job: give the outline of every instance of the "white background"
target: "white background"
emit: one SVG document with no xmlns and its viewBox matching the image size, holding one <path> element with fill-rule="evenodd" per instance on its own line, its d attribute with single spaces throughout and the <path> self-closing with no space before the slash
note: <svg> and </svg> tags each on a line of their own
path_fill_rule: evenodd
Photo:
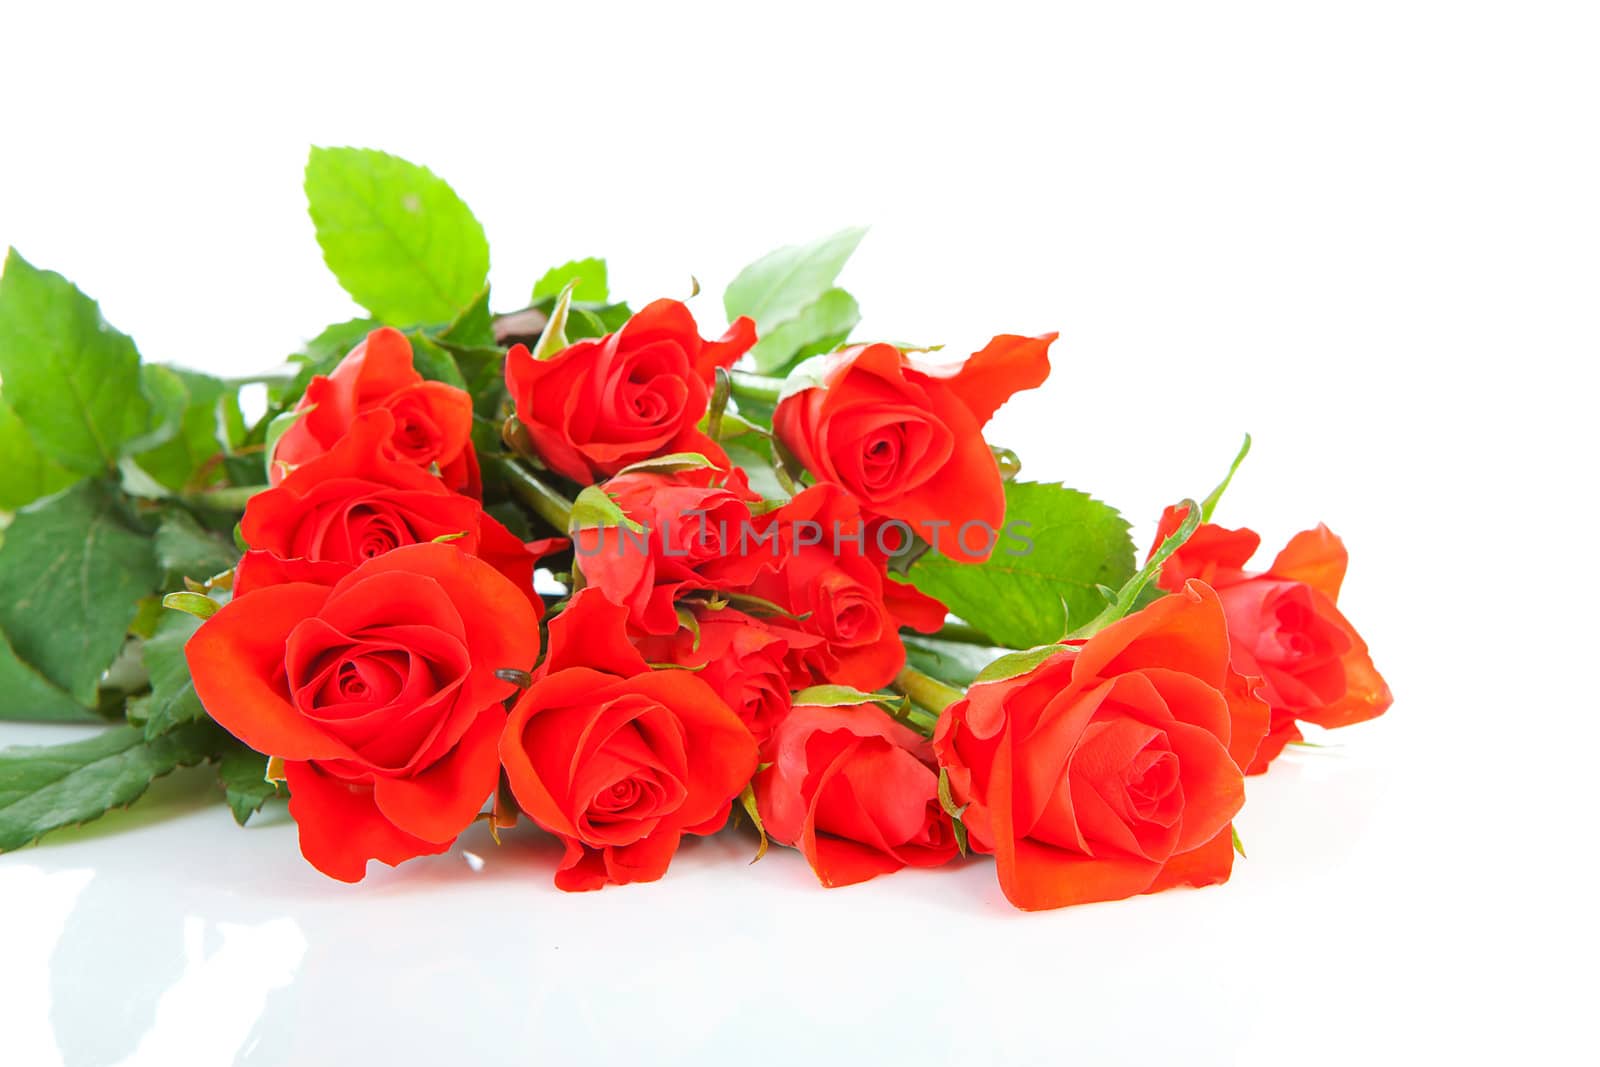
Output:
<svg viewBox="0 0 1600 1067">
<path fill-rule="evenodd" d="M 512 307 L 546 266 L 580 255 L 609 256 L 615 290 L 637 302 L 706 285 L 693 308 L 717 333 L 722 285 L 756 254 L 859 222 L 874 228 L 842 278 L 866 311 L 860 335 L 974 346 L 992 333 L 1061 330 L 1050 384 L 1004 409 L 991 436 L 1022 453 L 1028 476 L 1064 480 L 1120 505 L 1145 540 L 1161 505 L 1212 486 L 1247 428 L 1257 445 L 1217 518 L 1261 530 L 1269 550 L 1321 519 L 1346 538 L 1354 558 L 1342 605 L 1365 634 L 1398 699 L 1390 716 L 1289 755 L 1253 788 L 1239 825 L 1250 854 L 1228 886 L 1032 916 L 1009 911 L 985 862 L 827 893 L 792 852 L 747 867 L 748 841 L 734 834 L 687 847 L 664 882 L 568 897 L 552 889 L 553 850 L 525 834 L 498 848 L 475 830 L 455 852 L 343 887 L 303 866 L 283 814 L 239 832 L 199 778 L 166 781 L 142 808 L 0 860 L 0 1027 L 7 1064 L 675 1062 L 1188 1063 L 1593 1062 L 1594 972 L 1594 417 L 1600 271 L 1600 39 L 1590 4 L 870 5 L 520 5 L 516 13 L 458 5 L 164 10 L 14 3 L 0 17 L 0 241 L 77 281 L 149 357 L 235 374 L 266 367 L 352 307 L 322 266 L 298 186 L 309 143 L 378 146 L 434 167 L 486 224 L 500 306 Z M 11 726 L 0 742 L 63 739 L 68 729 Z"/>
</svg>

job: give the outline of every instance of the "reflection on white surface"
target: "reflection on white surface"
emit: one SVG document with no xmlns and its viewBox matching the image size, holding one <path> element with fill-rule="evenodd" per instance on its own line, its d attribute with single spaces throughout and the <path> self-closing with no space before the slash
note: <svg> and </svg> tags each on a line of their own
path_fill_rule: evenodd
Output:
<svg viewBox="0 0 1600 1067">
<path fill-rule="evenodd" d="M 1371 821 L 1375 771 L 1336 752 L 1296 752 L 1279 780 L 1252 785 L 1263 818 L 1241 830 L 1264 862 L 1243 864 L 1233 886 L 1039 915 L 1020 915 L 1002 901 L 989 860 L 827 892 L 816 885 L 798 854 L 782 849 L 749 867 L 752 841 L 736 832 L 688 842 L 664 882 L 568 896 L 550 886 L 560 845 L 522 825 L 496 845 L 480 825 L 452 852 L 373 873 L 353 888 L 326 880 L 299 859 L 293 827 L 278 810 L 242 832 L 204 793 L 155 801 L 161 819 L 0 859 L 19 912 L 41 915 L 19 959 L 35 987 L 13 1032 L 32 1036 L 26 1067 L 395 1062 L 701 1064 L 757 1055 L 764 1064 L 814 1063 L 842 1045 L 879 1058 L 936 1063 L 1028 1062 L 1050 1042 L 1096 1063 L 1140 1062 L 1202 1049 L 1277 1048 L 1287 1014 L 1237 1010 L 1276 995 L 1281 1009 L 1299 1001 L 1274 976 L 1308 954 L 1339 952 L 1333 930 L 1282 936 L 1288 917 L 1262 926 L 1264 906 L 1290 910 L 1314 886 L 1335 876 Z M 1150 1032 L 1150 1003 L 1181 1004 L 1181 1026 Z M 1302 776 L 1333 774 L 1318 793 Z"/>
<path fill-rule="evenodd" d="M 523 824 L 495 843 L 480 824 L 452 851 L 393 870 L 376 865 L 362 885 L 335 884 L 305 865 L 281 807 L 240 831 L 199 773 L 192 796 L 180 781 L 149 808 L 0 860 L 0 1061 L 7 1067 L 403 1064 L 757 1063 L 763 1067 L 868 1060 L 975 1066 L 1032 1062 L 1238 1064 L 1386 1062 L 1433 1048 L 1445 1023 L 1482 1030 L 1515 1016 L 1517 992 L 1505 992 L 1505 1013 L 1458 1014 L 1480 987 L 1473 959 L 1491 958 L 1508 973 L 1524 972 L 1530 939 L 1510 943 L 1478 921 L 1486 906 L 1507 905 L 1516 881 L 1481 872 L 1470 896 L 1441 893 L 1434 871 L 1452 838 L 1492 823 L 1449 816 L 1462 794 L 1440 797 L 1413 770 L 1439 743 L 1420 714 L 1353 728 L 1333 738 L 1340 748 L 1292 750 L 1266 779 L 1252 779 L 1240 832 L 1250 853 L 1229 885 L 1030 916 L 1004 904 L 987 858 L 832 891 L 819 889 L 797 853 L 777 849 L 750 867 L 753 840 L 736 832 L 688 842 L 663 882 L 568 896 L 550 885 L 561 846 Z"/>
<path fill-rule="evenodd" d="M 50 973 L 50 961 L 80 894 L 93 879 L 94 872 L 84 868 L 49 871 L 32 865 L 0 866 L 0 943 L 3 947 L 3 965 L 0 969 L 0 1016 L 8 1062 L 49 1067 L 62 1062 L 51 1028 L 51 983 L 42 979 Z"/>
<path fill-rule="evenodd" d="M 3 976 L 0 981 L 4 1061 L 9 1067 L 199 1067 L 230 1064 L 249 1056 L 253 1036 L 272 992 L 290 984 L 306 953 L 307 942 L 295 920 L 283 916 L 249 924 L 182 914 L 185 899 L 182 893 L 149 892 L 114 871 L 108 879 L 80 866 L 52 872 L 46 865 L 16 864 L 0 868 L 0 942 L 4 947 Z"/>
<path fill-rule="evenodd" d="M 142 1036 L 135 1051 L 119 1067 L 169 1067 L 174 1064 L 232 1064 L 240 1053 L 266 1006 L 268 993 L 290 984 L 308 946 L 297 924 L 290 918 L 278 918 L 255 926 L 210 922 L 193 916 L 183 919 L 184 973 L 162 993 L 152 1027 Z"/>
</svg>

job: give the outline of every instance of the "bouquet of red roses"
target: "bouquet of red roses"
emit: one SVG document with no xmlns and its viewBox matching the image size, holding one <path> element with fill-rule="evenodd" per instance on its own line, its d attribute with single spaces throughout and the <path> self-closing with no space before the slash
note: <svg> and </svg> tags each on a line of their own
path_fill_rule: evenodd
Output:
<svg viewBox="0 0 1600 1067">
<path fill-rule="evenodd" d="M 1019 480 L 1019 459 L 983 436 L 998 406 L 1046 379 L 1053 336 L 1001 335 L 970 356 L 851 338 L 859 308 L 834 281 L 862 231 L 776 251 L 748 266 L 726 290 L 727 331 L 709 341 L 684 302 L 662 298 L 637 309 L 611 299 L 603 260 L 572 261 L 545 274 L 519 311 L 491 313 L 485 235 L 464 204 L 431 172 L 377 151 L 313 150 L 305 186 L 326 263 L 370 316 L 326 328 L 282 374 L 230 381 L 147 362 L 71 283 L 10 253 L 0 285 L 0 638 L 0 717 L 110 722 L 89 740 L 0 752 L 0 850 L 136 800 L 151 780 L 180 766 L 211 762 L 238 821 L 285 794 L 306 860 L 336 879 L 445 850 L 480 818 L 497 833 L 524 817 L 565 844 L 555 884 L 571 891 L 662 877 L 683 838 L 744 821 L 760 839 L 798 848 L 827 887 L 991 853 L 1007 899 L 1031 910 L 1227 880 L 1246 775 L 1262 772 L 1306 722 L 1332 728 L 1382 714 L 1391 699 L 1358 634 L 1336 608 L 1346 553 L 1325 526 L 1296 536 L 1264 570 L 1248 570 L 1258 537 L 1208 522 L 1223 489 L 1169 508 L 1142 563 L 1116 510 L 1071 488 Z"/>
</svg>

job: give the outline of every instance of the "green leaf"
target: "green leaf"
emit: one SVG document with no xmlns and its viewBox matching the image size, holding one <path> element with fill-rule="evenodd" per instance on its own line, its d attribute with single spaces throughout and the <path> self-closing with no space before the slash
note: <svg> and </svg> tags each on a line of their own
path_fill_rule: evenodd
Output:
<svg viewBox="0 0 1600 1067">
<path fill-rule="evenodd" d="M 844 342 L 860 320 L 859 306 L 854 298 L 843 289 L 834 288 L 826 291 L 792 317 L 780 322 L 761 335 L 749 353 L 756 371 L 765 374 L 778 374 L 795 361 L 819 352 L 827 352 Z"/>
<path fill-rule="evenodd" d="M 162 586 L 178 585 L 185 578 L 202 582 L 237 565 L 240 554 L 229 540 L 205 530 L 186 512 L 174 510 L 163 516 L 154 536 L 154 547 L 157 561 L 163 573 Z"/>
<path fill-rule="evenodd" d="M 135 616 L 128 629 L 129 635 L 145 639 L 153 635 L 160 621 L 167 611 L 158 595 L 141 598 L 138 603 Z"/>
<path fill-rule="evenodd" d="M 755 320 L 758 336 L 798 314 L 833 288 L 836 277 L 867 231 L 860 227 L 847 229 L 809 244 L 781 248 L 746 266 L 729 285 L 724 296 L 724 305 L 730 322 L 741 316 L 748 316 Z"/>
<path fill-rule="evenodd" d="M 81 473 L 109 472 L 131 443 L 151 431 L 152 409 L 141 386 L 139 355 L 133 341 L 104 322 L 97 304 L 57 273 L 34 268 L 13 249 L 8 255 L 0 285 L 0 378 L 4 383 L 6 401 L 41 451 L 70 471 Z"/>
<path fill-rule="evenodd" d="M 570 283 L 575 283 L 572 300 L 587 303 L 606 303 L 609 298 L 607 267 L 605 259 L 592 257 L 568 262 L 546 272 L 534 285 L 531 301 L 535 303 L 544 298 L 557 295 Z"/>
<path fill-rule="evenodd" d="M 183 613 L 200 620 L 208 619 L 220 609 L 221 605 L 215 600 L 203 593 L 185 590 L 168 593 L 161 600 L 163 607 L 171 611 Z"/>
<path fill-rule="evenodd" d="M 740 804 L 751 821 L 759 836 L 760 840 L 756 854 L 750 862 L 753 864 L 763 858 L 769 849 L 769 838 L 759 811 L 752 784 L 746 784 L 739 798 Z"/>
<path fill-rule="evenodd" d="M 224 394 L 234 395 L 219 379 L 199 373 L 149 364 L 145 369 L 148 378 L 151 372 L 160 372 L 171 377 L 180 388 L 182 398 L 173 435 L 166 441 L 135 456 L 138 466 L 162 485 L 174 491 L 201 487 L 222 474 L 221 463 L 215 461 L 223 450 L 219 429 L 219 416 L 222 411 Z M 196 479 L 204 467 L 207 471 L 205 478 Z"/>
<path fill-rule="evenodd" d="M 0 751 L 0 851 L 10 851 L 32 843 L 50 831 L 91 821 L 109 810 L 126 806 L 144 794 L 151 782 L 177 768 L 198 763 L 214 756 L 224 735 L 212 722 L 191 723 L 150 741 L 135 726 L 118 726 L 85 740 L 53 746 L 19 746 Z"/>
<path fill-rule="evenodd" d="M 1225 477 L 1205 499 L 1200 506 L 1200 517 L 1202 522 L 1209 522 L 1216 507 L 1250 450 L 1252 441 L 1248 432 Z"/>
<path fill-rule="evenodd" d="M 442 382 L 460 389 L 466 389 L 466 382 L 454 358 L 449 351 L 437 344 L 421 331 L 413 331 L 409 336 L 412 346 L 414 367 L 425 379 Z"/>
<path fill-rule="evenodd" d="M 505 352 L 495 347 L 451 347 L 450 350 L 472 396 L 475 415 L 491 420 L 499 410 L 501 401 L 505 395 L 504 364 Z"/>
<path fill-rule="evenodd" d="M 38 499 L 52 494 L 75 482 L 81 475 L 66 470 L 41 451 L 21 421 L 4 401 L 0 393 L 0 456 L 5 458 L 0 464 L 0 512 L 14 511 Z"/>
<path fill-rule="evenodd" d="M 793 696 L 793 706 L 836 707 L 872 704 L 894 709 L 903 708 L 908 699 L 902 694 L 882 693 L 865 693 L 848 686 L 829 684 L 808 687 L 797 692 Z"/>
<path fill-rule="evenodd" d="M 907 665 L 942 682 L 960 688 L 968 687 L 983 669 L 1006 652 L 1004 648 L 944 640 L 910 632 L 903 632 L 901 636 L 907 651 Z"/>
<path fill-rule="evenodd" d="M 947 769 L 940 766 L 936 792 L 941 807 L 951 819 L 959 854 L 965 858 L 968 850 L 968 834 L 962 818 L 968 805 L 957 805 L 954 799 Z"/>
<path fill-rule="evenodd" d="M 1185 517 L 1179 527 L 1161 543 L 1142 568 L 1128 578 L 1100 611 L 1083 623 L 1074 625 L 1071 637 L 1086 638 L 1159 597 L 1146 598 L 1145 592 L 1154 582 L 1166 560 L 1193 534 L 1200 522 L 1200 508 L 1191 500 L 1185 500 L 1179 505 L 1185 509 Z"/>
<path fill-rule="evenodd" d="M 486 284 L 476 298 L 437 334 L 436 338 L 440 343 L 455 347 L 491 346 L 495 344 L 493 318 L 489 306 L 490 287 Z"/>
<path fill-rule="evenodd" d="M 582 307 L 574 305 L 568 308 L 568 318 L 564 325 L 564 331 L 569 344 L 579 340 L 603 337 L 608 331 L 601 319 L 594 313 Z"/>
<path fill-rule="evenodd" d="M 1006 484 L 1006 528 L 987 563 L 963 565 L 931 551 L 909 570 L 914 586 L 944 602 L 949 609 L 1001 645 L 1022 650 L 1062 640 L 1073 620 L 1093 618 L 1106 604 L 1096 586 L 1119 586 L 1135 571 L 1134 552 L 1128 525 L 1113 508 L 1082 493 L 1053 484 L 1016 482 Z M 958 531 L 945 530 L 943 536 L 956 536 Z"/>
<path fill-rule="evenodd" d="M 646 528 L 634 520 L 627 517 L 618 504 L 605 491 L 599 484 L 587 486 L 581 491 L 573 502 L 568 523 L 568 532 L 574 532 L 580 529 L 595 527 L 623 527 L 635 533 L 644 533 Z"/>
<path fill-rule="evenodd" d="M 44 677 L 34 668 L 19 658 L 4 633 L 0 631 L 0 720 L 96 721 L 97 717 L 92 710 Z"/>
<path fill-rule="evenodd" d="M 584 309 L 599 319 L 606 332 L 616 332 L 632 317 L 633 311 L 625 301 L 597 306 L 589 306 Z"/>
<path fill-rule="evenodd" d="M 632 316 L 632 308 L 626 303 L 581 302 L 574 300 L 568 304 L 567 315 L 563 328 L 568 343 L 591 338 L 595 338 L 618 331 Z M 548 318 L 554 310 L 559 295 L 541 297 L 531 305 L 531 309 L 541 312 Z"/>
<path fill-rule="evenodd" d="M 490 251 L 481 225 L 449 185 L 426 168 L 372 149 L 313 147 L 304 176 L 310 214 L 327 264 L 348 294 L 381 321 L 401 325 L 451 321 L 486 286 Z"/>
<path fill-rule="evenodd" d="M 194 688 L 184 650 L 186 643 L 200 627 L 202 620 L 192 615 L 177 611 L 167 611 L 159 622 L 155 633 L 143 644 L 143 661 L 150 679 L 151 693 L 145 708 L 145 736 L 152 739 L 183 724 L 204 719 L 206 715 Z"/>
<path fill-rule="evenodd" d="M 238 825 L 242 826 L 273 797 L 283 795 L 278 784 L 266 778 L 268 758 L 238 743 L 227 748 L 218 764 L 218 777 L 225 791 L 227 802 Z"/>
<path fill-rule="evenodd" d="M 1169 594 L 1154 584 L 1148 584 L 1135 596 L 1129 614 L 1139 611 Z"/>
<path fill-rule="evenodd" d="M 548 360 L 569 346 L 569 340 L 565 333 L 572 297 L 574 283 L 569 282 L 557 297 L 549 313 L 547 322 L 531 352 L 532 358 L 536 360 Z"/>
<path fill-rule="evenodd" d="M 304 344 L 298 356 L 300 361 L 326 367 L 320 373 L 330 371 L 373 331 L 381 327 L 382 323 L 374 319 L 358 317 L 325 326 L 320 332 Z"/>
<path fill-rule="evenodd" d="M 263 457 L 263 479 L 270 484 L 273 477 L 274 454 L 278 443 L 285 433 L 298 421 L 318 405 L 312 404 L 306 407 L 282 412 L 274 417 L 268 425 L 265 434 Z"/>
<path fill-rule="evenodd" d="M 18 514 L 8 529 L 0 553 L 0 625 L 17 654 L 43 676 L 85 705 L 94 703 L 98 678 L 115 657 L 142 598 L 156 589 L 159 576 L 151 539 L 122 525 L 109 492 L 99 482 L 89 481 Z"/>
<path fill-rule="evenodd" d="M 188 398 L 188 391 L 175 369 L 159 364 L 141 364 L 139 376 L 140 389 L 149 409 L 149 417 L 145 432 L 129 439 L 123 446 L 124 458 L 151 450 L 173 439 L 179 432 Z"/>
<path fill-rule="evenodd" d="M 732 463 L 742 468 L 746 473 L 751 489 L 765 500 L 785 501 L 790 496 L 777 476 L 770 452 L 770 447 L 750 447 L 745 441 L 755 441 L 758 446 L 765 445 L 757 437 L 723 441 L 723 446 Z"/>
<path fill-rule="evenodd" d="M 1031 671 L 1046 661 L 1064 652 L 1066 648 L 1058 643 L 1052 643 L 1025 650 L 1004 655 L 996 659 L 979 672 L 974 679 L 974 683 L 985 683 L 1009 679 Z"/>
<path fill-rule="evenodd" d="M 713 466 L 703 454 L 696 452 L 676 452 L 663 454 L 631 464 L 619 470 L 616 475 L 639 473 L 653 473 L 667 475 L 702 469 Z"/>
</svg>

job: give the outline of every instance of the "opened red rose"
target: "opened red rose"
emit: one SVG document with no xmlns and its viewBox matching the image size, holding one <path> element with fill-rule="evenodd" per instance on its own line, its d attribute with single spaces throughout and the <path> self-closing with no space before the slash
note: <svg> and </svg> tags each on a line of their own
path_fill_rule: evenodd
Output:
<svg viewBox="0 0 1600 1067">
<path fill-rule="evenodd" d="M 774 841 L 800 848 L 822 885 L 833 887 L 853 884 L 909 866 L 930 867 L 946 864 L 958 851 L 951 820 L 937 800 L 938 776 L 929 742 L 872 704 L 837 706 L 796 706 L 778 725 L 771 740 L 770 765 L 758 775 L 753 787 L 766 832 Z"/>
<path fill-rule="evenodd" d="M 1218 596 L 1202 583 L 1195 582 L 1108 627 L 1078 647 L 1068 645 L 1018 676 L 975 685 L 942 715 L 933 740 L 939 762 L 946 770 L 974 849 L 995 854 L 1001 889 L 1014 905 L 1029 910 L 1116 899 L 1184 884 L 1203 885 L 1227 880 L 1232 864 L 1230 821 L 1244 801 L 1242 766 L 1248 764 L 1267 728 L 1268 711 L 1230 664 L 1226 623 Z"/>
<path fill-rule="evenodd" d="M 816 644 L 791 650 L 791 668 L 797 676 L 816 682 L 839 684 L 869 692 L 887 685 L 905 663 L 905 649 L 898 630 L 903 624 L 928 633 L 938 629 L 946 617 L 942 604 L 889 577 L 882 558 L 871 546 L 871 533 L 862 520 L 855 501 L 837 485 L 827 484 L 807 488 L 782 507 L 764 516 L 748 549 L 778 562 L 777 568 L 761 571 L 748 591 L 778 606 L 790 615 L 786 625 L 821 639 Z"/>
<path fill-rule="evenodd" d="M 815 386 L 788 395 L 776 408 L 773 424 L 777 436 L 819 480 L 841 485 L 860 501 L 865 513 L 901 520 L 950 559 L 973 562 L 987 559 L 1004 521 L 1005 501 L 999 466 L 981 432 L 996 410 L 1015 392 L 1040 385 L 1048 375 L 1047 351 L 1056 334 L 1030 338 L 1003 334 L 957 367 L 926 362 L 885 343 L 851 347 L 819 359 Z"/>
<path fill-rule="evenodd" d="M 724 471 L 708 466 L 667 473 L 652 471 L 624 472 L 604 483 L 605 493 L 639 529 L 613 525 L 584 527 L 574 537 L 575 562 L 588 585 L 629 609 L 630 625 L 646 634 L 669 635 L 679 628 L 677 608 L 680 599 L 695 592 L 736 590 L 748 584 L 762 568 L 776 567 L 776 558 L 741 548 L 741 535 L 752 520 L 751 506 L 760 502 L 741 470 Z"/>
<path fill-rule="evenodd" d="M 1265 572 L 1249 572 L 1244 569 L 1260 545 L 1259 534 L 1203 523 L 1163 565 L 1158 584 L 1170 590 L 1195 577 L 1217 589 L 1227 619 L 1236 669 L 1262 679 L 1261 694 L 1272 709 L 1272 729 L 1247 771 L 1261 774 L 1287 744 L 1302 739 L 1298 721 L 1332 729 L 1380 716 L 1393 703 L 1389 687 L 1374 667 L 1364 639 L 1335 606 L 1349 559 L 1343 544 L 1325 525 L 1295 535 Z M 1155 542 L 1157 546 L 1184 521 L 1186 509 L 1170 506 L 1163 515 Z"/>
<path fill-rule="evenodd" d="M 614 334 L 578 341 L 545 360 L 535 360 L 526 345 L 512 346 L 506 360 L 506 383 L 519 420 L 527 430 L 537 453 L 550 468 L 581 485 L 596 482 L 638 461 L 666 453 L 695 452 L 724 465 L 726 458 L 720 447 L 696 427 L 707 411 L 715 368 L 729 366 L 755 343 L 754 324 L 747 318 L 739 318 L 719 341 L 703 341 L 690 311 L 680 302 L 660 299 L 639 310 Z"/>
<path fill-rule="evenodd" d="M 497 669 L 529 670 L 539 654 L 539 625 L 527 598 L 489 565 L 449 545 L 423 544 L 399 548 L 360 565 L 332 586 L 297 582 L 262 588 L 225 606 L 201 626 L 185 649 L 196 691 L 208 714 L 247 746 L 282 759 L 303 854 L 317 869 L 347 882 L 361 879 L 371 858 L 393 865 L 415 856 L 442 852 L 477 815 L 499 780 L 497 746 L 513 687 L 495 676 Z"/>
<path fill-rule="evenodd" d="M 685 670 L 652 670 L 627 639 L 625 610 L 591 589 L 580 592 L 550 624 L 550 650 L 535 679 L 514 705 L 500 742 L 500 756 L 516 801 L 535 823 L 562 838 L 567 850 L 555 877 L 558 888 L 584 891 L 612 884 L 656 880 L 664 874 L 684 834 L 713 833 L 725 823 L 732 799 L 741 792 L 758 765 L 755 739 L 733 711 L 707 684 Z"/>
<path fill-rule="evenodd" d="M 780 619 L 758 619 L 731 607 L 713 608 L 701 604 L 683 614 L 686 625 L 669 636 L 647 636 L 636 642 L 640 652 L 653 666 L 671 665 L 691 670 L 729 705 L 765 752 L 774 727 L 787 715 L 791 706 L 791 690 L 796 681 L 787 663 L 791 650 L 803 650 L 820 643 L 820 638 L 800 632 Z"/>
<path fill-rule="evenodd" d="M 269 481 L 275 486 L 297 467 L 330 450 L 364 415 L 381 410 L 393 416 L 386 448 L 392 456 L 424 470 L 436 469 L 449 489 L 480 497 L 481 480 L 477 459 L 470 440 L 473 413 L 471 394 L 444 383 L 426 380 L 414 369 L 411 343 L 401 331 L 385 327 L 373 331 L 340 362 L 330 375 L 314 377 L 295 410 L 301 415 L 276 443 L 269 469 Z"/>
<path fill-rule="evenodd" d="M 239 531 L 251 549 L 239 565 L 234 594 L 243 595 L 264 585 L 307 580 L 329 584 L 364 562 L 404 546 L 446 539 L 463 551 L 483 558 L 508 577 L 539 611 L 540 601 L 533 589 L 533 575 L 538 558 L 562 542 L 559 538 L 526 545 L 484 512 L 478 501 L 449 490 L 439 479 L 408 462 L 394 458 L 384 443 L 391 439 L 394 416 L 380 408 L 363 417 L 328 451 L 297 467 L 278 487 L 260 493 L 249 500 Z"/>
</svg>

